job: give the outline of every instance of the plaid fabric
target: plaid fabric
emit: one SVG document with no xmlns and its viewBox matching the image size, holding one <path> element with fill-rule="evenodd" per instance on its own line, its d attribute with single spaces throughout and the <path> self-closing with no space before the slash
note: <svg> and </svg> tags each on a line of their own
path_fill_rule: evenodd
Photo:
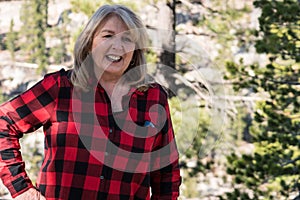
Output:
<svg viewBox="0 0 300 200">
<path fill-rule="evenodd" d="M 133 89 L 122 99 L 123 106 L 128 107 L 124 111 L 113 113 L 110 100 L 100 84 L 88 93 L 76 92 L 69 80 L 70 71 L 61 70 L 61 71 L 46 75 L 42 80 L 30 89 L 0 107 L 0 177 L 14 198 L 33 186 L 24 169 L 24 163 L 21 158 L 19 140 L 24 133 L 29 133 L 43 126 L 45 137 L 45 150 L 44 159 L 37 182 L 37 187 L 48 200 L 83 199 L 110 199 L 114 200 L 129 199 L 150 199 L 150 187 L 151 189 L 151 199 L 177 199 L 181 181 L 178 163 L 178 156 L 171 122 L 166 94 L 160 85 L 156 84 L 145 92 L 140 92 Z"/>
</svg>

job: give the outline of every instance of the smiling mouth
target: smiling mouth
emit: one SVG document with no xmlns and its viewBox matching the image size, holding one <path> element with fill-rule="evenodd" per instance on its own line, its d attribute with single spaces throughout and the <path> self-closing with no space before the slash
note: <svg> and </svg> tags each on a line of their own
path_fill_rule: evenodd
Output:
<svg viewBox="0 0 300 200">
<path fill-rule="evenodd" d="M 117 62 L 121 61 L 122 57 L 121 56 L 113 55 L 107 55 L 106 58 L 111 62 Z"/>
</svg>

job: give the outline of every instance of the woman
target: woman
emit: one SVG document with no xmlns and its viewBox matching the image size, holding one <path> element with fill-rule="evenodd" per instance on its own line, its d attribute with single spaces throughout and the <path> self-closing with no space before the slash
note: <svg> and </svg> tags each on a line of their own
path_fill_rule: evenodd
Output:
<svg viewBox="0 0 300 200">
<path fill-rule="evenodd" d="M 118 5 L 106 5 L 99 8 L 91 18 L 76 42 L 74 54 L 75 62 L 73 70 L 66 71 L 62 70 L 45 76 L 43 80 L 24 93 L 5 103 L 0 108 L 0 171 L 1 179 L 15 199 L 29 200 L 42 199 L 52 200 L 79 199 L 150 199 L 150 187 L 151 189 L 151 199 L 177 199 L 179 194 L 180 176 L 178 164 L 178 155 L 175 143 L 166 94 L 160 85 L 153 83 L 148 85 L 146 74 L 144 51 L 147 39 L 145 30 L 139 18 L 128 8 Z M 45 157 L 37 181 L 37 187 L 34 187 L 26 173 L 20 152 L 19 139 L 23 134 L 34 131 L 42 125 L 45 135 Z"/>
</svg>

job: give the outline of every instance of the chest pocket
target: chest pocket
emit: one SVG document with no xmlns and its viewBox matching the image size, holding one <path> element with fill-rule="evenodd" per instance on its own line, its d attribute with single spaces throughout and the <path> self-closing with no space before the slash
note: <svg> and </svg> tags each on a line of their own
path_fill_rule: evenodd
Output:
<svg viewBox="0 0 300 200">
<path fill-rule="evenodd" d="M 123 97 L 123 111 L 118 113 L 113 113 L 113 125 L 114 129 L 109 136 L 110 140 L 116 145 L 123 150 L 135 153 L 143 153 L 152 152 L 156 136 L 158 133 L 158 131 L 154 125 L 150 122 L 149 111 L 150 104 L 147 101 L 147 95 L 138 95 L 135 93 L 130 97 Z"/>
<path fill-rule="evenodd" d="M 128 133 L 124 131 L 120 131 L 120 135 L 119 133 L 120 139 L 120 148 L 129 151 L 136 153 L 144 153 L 151 152 L 153 148 L 155 138 L 155 134 L 154 136 L 152 135 L 155 131 L 155 128 L 149 127 L 145 127 L 144 129 L 140 129 L 138 130 L 134 133 Z"/>
</svg>

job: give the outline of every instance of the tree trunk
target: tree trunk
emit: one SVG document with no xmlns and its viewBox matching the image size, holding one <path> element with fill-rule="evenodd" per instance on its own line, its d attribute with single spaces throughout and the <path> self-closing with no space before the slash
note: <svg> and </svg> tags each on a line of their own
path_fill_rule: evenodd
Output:
<svg viewBox="0 0 300 200">
<path fill-rule="evenodd" d="M 173 0 L 167 0 L 163 1 L 159 1 L 157 5 L 159 9 L 158 20 L 159 18 L 158 24 L 158 28 L 161 33 L 162 38 L 161 51 L 159 57 L 161 65 L 162 64 L 172 68 L 175 69 L 175 58 L 176 60 L 175 53 L 176 49 L 175 42 L 175 22 L 176 24 L 175 15 L 175 1 Z"/>
</svg>

